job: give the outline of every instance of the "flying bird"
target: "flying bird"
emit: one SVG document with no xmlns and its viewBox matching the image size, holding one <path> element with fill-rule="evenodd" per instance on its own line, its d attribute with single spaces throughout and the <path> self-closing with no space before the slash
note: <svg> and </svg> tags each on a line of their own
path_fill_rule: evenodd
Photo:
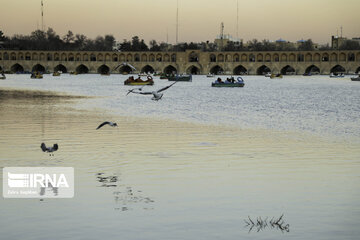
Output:
<svg viewBox="0 0 360 240">
<path fill-rule="evenodd" d="M 113 127 L 117 127 L 117 124 L 112 122 L 106 121 L 102 123 L 95 129 L 97 130 L 104 126 L 105 125 L 109 125 Z"/>
<path fill-rule="evenodd" d="M 42 151 L 45 152 L 51 153 L 58 150 L 58 144 L 55 144 L 51 147 L 46 147 L 45 143 L 42 143 L 40 147 L 41 147 Z"/>
<path fill-rule="evenodd" d="M 163 95 L 163 93 L 160 93 L 166 90 L 172 86 L 176 83 L 176 81 L 170 85 L 167 86 L 156 91 L 148 92 L 142 92 L 141 89 L 137 93 L 135 90 L 137 89 L 133 89 L 128 92 L 129 93 L 127 94 L 132 93 L 147 95 L 152 95 L 154 96 L 150 99 L 157 101 L 161 99 Z"/>
</svg>

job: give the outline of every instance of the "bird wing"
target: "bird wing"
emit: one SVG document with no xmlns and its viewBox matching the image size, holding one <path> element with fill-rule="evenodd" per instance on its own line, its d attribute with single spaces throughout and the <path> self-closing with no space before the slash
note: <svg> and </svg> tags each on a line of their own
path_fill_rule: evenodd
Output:
<svg viewBox="0 0 360 240">
<path fill-rule="evenodd" d="M 58 150 L 58 144 L 54 144 L 53 146 L 53 150 L 56 151 Z"/>
<path fill-rule="evenodd" d="M 111 123 L 107 121 L 102 123 L 95 129 L 97 130 L 103 126 L 107 124 L 109 124 Z"/>
<path fill-rule="evenodd" d="M 138 92 L 132 91 L 131 93 L 141 94 L 146 95 L 151 95 L 154 93 L 152 92 Z"/>
<path fill-rule="evenodd" d="M 125 95 L 131 94 L 129 93 L 134 93 L 135 89 L 136 90 L 142 91 L 142 88 L 136 88 L 128 90 L 128 93 Z"/>
<path fill-rule="evenodd" d="M 41 146 L 40 146 L 43 152 L 46 152 L 47 150 L 45 143 L 42 143 Z"/>
<path fill-rule="evenodd" d="M 174 85 L 176 82 L 172 83 L 172 84 L 160 89 L 157 91 L 158 93 L 164 91 Z"/>
</svg>

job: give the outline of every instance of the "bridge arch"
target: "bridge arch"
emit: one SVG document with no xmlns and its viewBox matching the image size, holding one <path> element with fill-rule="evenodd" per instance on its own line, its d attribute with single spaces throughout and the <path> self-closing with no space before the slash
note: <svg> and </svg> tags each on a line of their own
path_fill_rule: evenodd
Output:
<svg viewBox="0 0 360 240">
<path fill-rule="evenodd" d="M 192 51 L 189 55 L 189 62 L 198 62 L 199 60 L 199 56 L 196 52 Z"/>
<path fill-rule="evenodd" d="M 307 53 L 305 56 L 305 61 L 308 62 L 312 62 L 312 60 L 313 58 L 311 53 Z"/>
<path fill-rule="evenodd" d="M 128 74 L 132 73 L 133 69 L 129 66 L 128 65 L 124 65 L 120 67 L 119 72 L 121 74 Z"/>
<path fill-rule="evenodd" d="M 148 59 L 146 54 L 142 54 L 141 57 L 141 61 L 143 62 L 147 62 L 148 60 Z"/>
<path fill-rule="evenodd" d="M 268 73 L 271 73 L 271 69 L 265 65 L 260 66 L 257 70 L 257 75 L 264 75 Z"/>
<path fill-rule="evenodd" d="M 241 57 L 241 61 L 243 62 L 247 62 L 248 61 L 248 57 L 247 54 L 242 54 Z"/>
<path fill-rule="evenodd" d="M 281 69 L 281 74 L 286 75 L 295 75 L 296 73 L 295 69 L 291 66 L 289 65 L 287 65 Z"/>
<path fill-rule="evenodd" d="M 165 53 L 163 61 L 166 62 L 170 62 L 170 57 L 167 53 L 166 55 Z"/>
<path fill-rule="evenodd" d="M 268 52 L 265 56 L 265 62 L 271 62 L 271 56 Z"/>
<path fill-rule="evenodd" d="M 240 60 L 239 54 L 234 54 L 233 58 L 233 62 L 239 62 Z"/>
<path fill-rule="evenodd" d="M 339 57 L 339 61 L 346 61 L 346 54 L 342 52 L 343 53 L 340 53 Z"/>
<path fill-rule="evenodd" d="M 142 74 L 143 73 L 153 73 L 154 72 L 154 68 L 152 66 L 148 65 L 147 65 L 145 66 L 141 69 Z"/>
<path fill-rule="evenodd" d="M 164 68 L 163 72 L 166 74 L 172 74 L 175 73 L 173 74 L 177 73 L 177 69 L 173 66 L 172 65 L 168 65 L 168 66 Z"/>
<path fill-rule="evenodd" d="M 312 65 L 308 67 L 307 67 L 305 71 L 306 74 L 320 74 L 320 70 L 317 66 L 313 65 Z"/>
<path fill-rule="evenodd" d="M 34 67 L 33 65 L 32 72 L 39 72 L 44 73 L 45 71 L 45 67 L 40 64 L 36 64 Z"/>
<path fill-rule="evenodd" d="M 263 62 L 263 54 L 259 53 L 258 55 L 257 53 L 256 61 L 259 62 Z"/>
<path fill-rule="evenodd" d="M 358 67 L 355 72 L 356 74 L 360 74 L 360 67 Z"/>
<path fill-rule="evenodd" d="M 140 62 L 141 58 L 140 60 L 140 55 L 139 54 L 135 54 L 134 57 L 134 61 L 136 62 Z"/>
<path fill-rule="evenodd" d="M 197 67 L 193 65 L 191 65 L 191 66 L 187 68 L 186 73 L 190 74 L 194 74 L 195 75 L 200 74 L 200 68 Z"/>
<path fill-rule="evenodd" d="M 296 55 L 293 53 L 292 52 L 289 56 L 289 57 L 288 61 L 291 62 L 295 62 L 296 60 Z"/>
<path fill-rule="evenodd" d="M 23 73 L 24 71 L 24 70 L 23 66 L 17 63 L 13 65 L 12 65 L 10 70 L 12 71 L 10 72 L 17 73 Z"/>
<path fill-rule="evenodd" d="M 60 64 L 56 66 L 55 65 L 54 72 L 58 72 L 61 71 L 63 73 L 67 73 L 67 69 L 64 65 Z"/>
<path fill-rule="evenodd" d="M 210 73 L 213 74 L 217 75 L 222 74 L 224 73 L 224 69 L 220 66 L 218 65 L 213 66 L 210 70 Z"/>
<path fill-rule="evenodd" d="M 334 73 L 336 74 L 341 73 L 345 73 L 345 68 L 340 65 L 335 65 L 335 66 L 331 68 L 330 73 Z"/>
<path fill-rule="evenodd" d="M 319 53 L 315 53 L 313 57 L 313 61 L 316 62 L 320 62 L 320 58 L 321 58 Z"/>
<path fill-rule="evenodd" d="M 332 53 L 330 56 L 330 61 L 332 62 L 336 62 L 338 57 L 337 58 L 337 54 L 336 53 Z"/>
<path fill-rule="evenodd" d="M 275 53 L 273 56 L 273 62 L 279 62 L 280 60 L 279 54 Z"/>
<path fill-rule="evenodd" d="M 236 75 L 243 75 L 247 74 L 248 71 L 247 70 L 244 66 L 240 65 L 236 67 L 235 67 L 233 71 L 233 74 Z"/>
<path fill-rule="evenodd" d="M 113 54 L 112 56 L 112 60 L 113 62 L 117 62 L 118 60 L 119 59 L 117 54 Z"/>
<path fill-rule="evenodd" d="M 218 62 L 224 62 L 224 55 L 222 54 L 218 54 L 217 59 Z"/>
<path fill-rule="evenodd" d="M 104 64 L 100 66 L 97 70 L 98 73 L 101 74 L 105 75 L 110 74 L 110 68 L 106 65 Z"/>
<path fill-rule="evenodd" d="M 89 68 L 82 64 L 80 65 L 76 68 L 76 73 L 80 74 L 84 74 L 89 72 Z"/>
</svg>

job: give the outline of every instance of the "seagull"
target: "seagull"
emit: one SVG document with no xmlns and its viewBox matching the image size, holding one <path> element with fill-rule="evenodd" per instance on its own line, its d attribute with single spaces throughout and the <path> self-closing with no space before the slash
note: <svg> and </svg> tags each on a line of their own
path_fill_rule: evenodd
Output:
<svg viewBox="0 0 360 240">
<path fill-rule="evenodd" d="M 43 152 L 47 152 L 51 153 L 58 150 L 58 144 L 54 144 L 53 147 L 46 147 L 45 143 L 42 143 L 41 146 L 40 146 Z"/>
<path fill-rule="evenodd" d="M 107 125 L 107 124 L 113 127 L 117 127 L 117 124 L 112 122 L 106 121 L 102 123 L 95 129 L 97 130 L 105 125 Z"/>
<path fill-rule="evenodd" d="M 163 95 L 164 94 L 160 92 L 162 92 L 174 85 L 176 82 L 176 81 L 170 85 L 167 86 L 156 91 L 148 92 L 141 92 L 141 88 L 139 92 L 137 92 L 133 91 L 137 89 L 133 89 L 128 92 L 129 93 L 127 94 L 132 93 L 147 95 L 151 95 L 152 93 L 153 97 L 150 99 L 157 101 L 161 99 Z"/>
</svg>

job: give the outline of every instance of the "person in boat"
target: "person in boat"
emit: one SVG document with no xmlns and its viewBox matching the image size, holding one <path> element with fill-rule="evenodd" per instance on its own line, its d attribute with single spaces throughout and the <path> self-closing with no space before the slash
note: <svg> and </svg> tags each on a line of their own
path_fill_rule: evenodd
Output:
<svg viewBox="0 0 360 240">
<path fill-rule="evenodd" d="M 215 82 L 216 83 L 224 83 L 220 77 L 219 76 Z"/>
<path fill-rule="evenodd" d="M 1 71 L 1 74 L 4 78 L 5 76 L 4 71 Z"/>
</svg>

